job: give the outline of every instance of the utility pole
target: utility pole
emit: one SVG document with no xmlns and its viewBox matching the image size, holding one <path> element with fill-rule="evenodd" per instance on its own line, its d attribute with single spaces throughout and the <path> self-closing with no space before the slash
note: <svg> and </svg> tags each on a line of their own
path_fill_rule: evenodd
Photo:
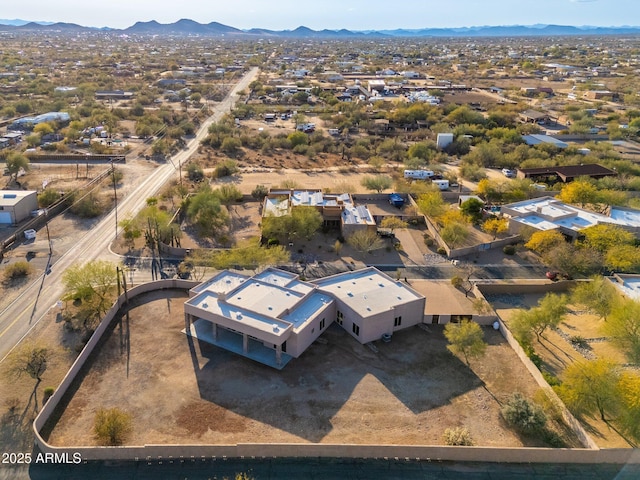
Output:
<svg viewBox="0 0 640 480">
<path fill-rule="evenodd" d="M 118 214 L 117 210 L 118 206 L 117 199 L 117 191 L 116 186 L 115 171 L 115 167 L 112 159 L 111 161 L 111 171 L 113 187 L 114 191 L 115 207 L 115 237 L 117 240 L 118 228 Z"/>
<path fill-rule="evenodd" d="M 45 224 L 47 235 L 48 242 L 49 248 L 49 257 L 53 256 L 52 255 L 52 244 L 51 240 L 50 235 L 48 224 L 48 213 L 46 208 L 45 210 Z"/>
</svg>

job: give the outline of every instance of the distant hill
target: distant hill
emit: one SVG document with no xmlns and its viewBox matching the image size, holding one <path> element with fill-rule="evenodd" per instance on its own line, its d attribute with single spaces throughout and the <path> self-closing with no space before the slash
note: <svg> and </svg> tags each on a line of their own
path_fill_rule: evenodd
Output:
<svg viewBox="0 0 640 480">
<path fill-rule="evenodd" d="M 40 21 L 36 22 L 32 22 L 24 20 L 18 19 L 0 19 L 0 25 L 21 26 L 30 23 L 36 23 L 42 25 L 49 25 L 53 23 L 55 22 L 44 22 Z"/>
<path fill-rule="evenodd" d="M 123 30 L 106 28 L 99 29 L 66 23 L 30 22 L 17 19 L 15 20 L 0 20 L 0 30 L 37 31 L 47 32 L 56 31 L 95 31 L 106 30 L 141 35 L 228 36 L 268 36 L 290 38 L 355 38 L 376 36 L 393 37 L 486 37 L 592 35 L 640 34 L 640 27 L 631 26 L 619 27 L 608 27 L 548 25 L 481 26 L 456 28 L 436 28 L 352 31 L 344 29 L 336 30 L 314 30 L 302 25 L 293 30 L 273 30 L 258 28 L 244 30 L 214 22 L 202 24 L 190 19 L 182 19 L 170 24 L 162 24 L 156 21 L 138 22 Z"/>
</svg>

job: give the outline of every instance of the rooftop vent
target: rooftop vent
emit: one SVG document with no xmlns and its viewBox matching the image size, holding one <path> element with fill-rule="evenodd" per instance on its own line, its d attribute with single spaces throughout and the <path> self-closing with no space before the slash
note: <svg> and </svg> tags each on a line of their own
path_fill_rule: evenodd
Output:
<svg viewBox="0 0 640 480">
<path fill-rule="evenodd" d="M 273 331 L 274 333 L 278 333 L 279 331 L 279 326 L 277 324 L 273 324 Z"/>
<path fill-rule="evenodd" d="M 205 302 L 203 303 L 202 304 L 202 308 L 208 309 L 206 308 L 208 308 L 208 304 Z"/>
<path fill-rule="evenodd" d="M 241 313 L 237 313 L 236 318 L 238 320 L 242 320 L 243 317 Z"/>
</svg>

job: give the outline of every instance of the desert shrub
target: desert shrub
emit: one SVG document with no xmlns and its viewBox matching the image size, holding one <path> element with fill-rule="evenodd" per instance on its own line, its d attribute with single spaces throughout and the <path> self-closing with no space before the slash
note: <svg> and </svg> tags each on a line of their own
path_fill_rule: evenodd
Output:
<svg viewBox="0 0 640 480">
<path fill-rule="evenodd" d="M 503 253 L 507 255 L 514 255 L 516 251 L 516 249 L 514 245 L 507 245 L 503 247 Z"/>
<path fill-rule="evenodd" d="M 265 198 L 268 193 L 269 189 L 264 185 L 256 185 L 256 187 L 252 190 L 251 194 L 254 199 L 261 200 Z"/>
<path fill-rule="evenodd" d="M 453 446 L 473 446 L 474 442 L 470 432 L 466 427 L 457 427 L 455 428 L 450 428 L 446 429 L 443 435 L 443 440 L 446 445 Z"/>
<path fill-rule="evenodd" d="M 198 165 L 194 163 L 189 163 L 187 167 L 187 176 L 189 180 L 195 182 L 201 182 L 204 178 L 204 172 L 202 168 Z"/>
<path fill-rule="evenodd" d="M 434 241 L 432 237 L 427 234 L 424 234 L 423 236 L 424 242 L 426 246 L 430 247 L 434 245 Z"/>
<path fill-rule="evenodd" d="M 447 252 L 445 248 L 443 247 L 438 247 L 437 252 L 438 254 L 443 255 L 447 255 Z"/>
<path fill-rule="evenodd" d="M 220 178 L 232 175 L 238 171 L 236 162 L 232 160 L 227 160 L 215 167 L 215 174 L 216 178 Z"/>
<path fill-rule="evenodd" d="M 53 387 L 46 387 L 43 392 L 43 403 L 46 403 L 50 397 L 54 394 L 55 390 Z"/>
<path fill-rule="evenodd" d="M 126 441 L 132 430 L 132 420 L 131 415 L 117 408 L 106 409 L 101 407 L 96 413 L 94 421 L 94 433 L 99 443 L 103 445 L 116 446 L 121 445 Z"/>
<path fill-rule="evenodd" d="M 509 426 L 522 433 L 528 434 L 542 432 L 546 424 L 547 418 L 541 407 L 529 400 L 519 393 L 514 393 L 507 401 L 504 405 L 501 411 L 503 417 Z"/>
<path fill-rule="evenodd" d="M 7 265 L 4 269 L 3 276 L 6 283 L 16 280 L 21 279 L 27 276 L 33 272 L 33 268 L 28 262 L 24 261 L 18 261 Z"/>
<path fill-rule="evenodd" d="M 60 194 L 58 191 L 51 189 L 46 189 L 37 196 L 38 203 L 39 207 L 44 208 L 51 206 L 54 203 L 60 198 Z"/>
<path fill-rule="evenodd" d="M 81 218 L 94 218 L 104 213 L 106 207 L 99 197 L 93 193 L 90 193 L 74 203 L 70 209 L 72 213 Z"/>
</svg>

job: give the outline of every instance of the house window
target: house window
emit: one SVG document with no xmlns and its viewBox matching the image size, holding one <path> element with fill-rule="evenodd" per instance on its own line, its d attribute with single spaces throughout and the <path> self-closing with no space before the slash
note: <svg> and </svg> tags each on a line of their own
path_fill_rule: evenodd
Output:
<svg viewBox="0 0 640 480">
<path fill-rule="evenodd" d="M 343 323 L 343 313 L 339 311 L 337 311 L 337 318 L 336 320 L 339 325 L 342 325 Z"/>
<path fill-rule="evenodd" d="M 359 326 L 354 323 L 352 326 L 352 330 L 355 335 L 358 336 L 359 336 Z"/>
<path fill-rule="evenodd" d="M 320 323 L 320 330 L 324 329 L 325 325 L 325 319 L 323 318 Z"/>
<path fill-rule="evenodd" d="M 402 326 L 401 325 L 402 317 L 400 316 L 394 318 L 394 327 Z"/>
</svg>

